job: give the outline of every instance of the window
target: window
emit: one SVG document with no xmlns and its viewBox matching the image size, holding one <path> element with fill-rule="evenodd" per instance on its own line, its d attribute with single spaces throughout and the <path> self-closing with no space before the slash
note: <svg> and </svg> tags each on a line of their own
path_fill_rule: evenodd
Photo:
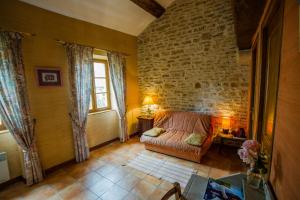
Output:
<svg viewBox="0 0 300 200">
<path fill-rule="evenodd" d="M 1 119 L 0 117 L 0 131 L 5 130 L 7 129 L 5 127 L 2 120 Z"/>
<path fill-rule="evenodd" d="M 108 67 L 107 61 L 105 60 L 94 60 L 93 67 L 92 89 L 91 95 L 90 106 L 89 108 L 90 112 L 95 112 L 110 109 L 111 106 L 110 103 L 109 80 Z"/>
</svg>

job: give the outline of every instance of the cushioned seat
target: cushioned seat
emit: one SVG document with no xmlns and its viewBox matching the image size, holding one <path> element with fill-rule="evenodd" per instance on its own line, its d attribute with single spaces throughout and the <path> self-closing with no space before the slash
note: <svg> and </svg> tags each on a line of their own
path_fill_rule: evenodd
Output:
<svg viewBox="0 0 300 200">
<path fill-rule="evenodd" d="M 202 155 L 204 155 L 210 146 L 212 142 L 211 120 L 210 116 L 192 112 L 161 111 L 155 115 L 154 122 L 154 126 L 157 127 L 164 128 L 166 132 L 157 137 L 152 137 L 143 135 L 141 138 L 141 142 L 145 143 L 146 149 L 159 152 L 197 162 L 200 162 Z M 183 141 L 192 133 L 202 133 L 207 134 L 207 137 L 201 146 L 197 146 L 189 145 Z"/>
</svg>

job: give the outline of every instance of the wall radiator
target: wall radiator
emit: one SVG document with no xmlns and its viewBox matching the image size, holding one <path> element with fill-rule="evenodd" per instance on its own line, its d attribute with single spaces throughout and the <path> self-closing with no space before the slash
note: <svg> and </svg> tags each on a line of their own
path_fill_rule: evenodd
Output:
<svg viewBox="0 0 300 200">
<path fill-rule="evenodd" d="M 7 153 L 5 152 L 0 152 L 0 183 L 2 183 L 8 181 L 10 179 L 8 166 L 7 157 Z"/>
</svg>

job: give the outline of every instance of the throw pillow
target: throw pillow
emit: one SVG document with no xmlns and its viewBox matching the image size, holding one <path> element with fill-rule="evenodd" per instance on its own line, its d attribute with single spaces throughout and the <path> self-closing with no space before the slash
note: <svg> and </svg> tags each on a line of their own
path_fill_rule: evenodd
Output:
<svg viewBox="0 0 300 200">
<path fill-rule="evenodd" d="M 155 127 L 149 130 L 144 132 L 143 135 L 154 137 L 156 137 L 165 132 L 166 131 L 162 128 Z"/>
<path fill-rule="evenodd" d="M 205 134 L 194 133 L 190 134 L 185 140 L 184 139 L 185 143 L 196 146 L 201 146 L 204 141 L 205 140 L 207 136 Z"/>
</svg>

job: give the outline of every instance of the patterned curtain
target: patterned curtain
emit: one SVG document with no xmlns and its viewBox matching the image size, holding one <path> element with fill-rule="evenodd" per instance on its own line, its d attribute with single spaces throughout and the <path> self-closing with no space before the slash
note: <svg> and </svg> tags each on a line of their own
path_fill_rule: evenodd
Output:
<svg viewBox="0 0 300 200">
<path fill-rule="evenodd" d="M 121 133 L 120 138 L 121 142 L 126 142 L 129 138 L 129 136 L 127 130 L 126 108 L 126 91 L 125 72 L 125 68 L 126 64 L 125 57 L 117 53 L 112 52 L 108 52 L 107 54 L 108 58 L 110 74 L 110 76 L 115 94 L 118 111 L 119 117 L 120 117 Z"/>
<path fill-rule="evenodd" d="M 24 155 L 24 175 L 28 185 L 42 181 L 43 179 L 42 171 L 37 151 L 34 129 L 35 123 L 31 116 L 26 89 L 26 85 L 21 48 L 22 37 L 19 33 L 5 32 L 0 32 L 0 115 L 5 125 L 13 136 L 18 144 L 22 148 Z"/>
<path fill-rule="evenodd" d="M 75 153 L 76 161 L 81 162 L 89 158 L 89 149 L 87 141 L 86 128 L 87 118 L 89 110 L 89 106 L 91 93 L 92 69 L 93 63 L 93 48 L 80 45 L 76 44 L 72 44 L 68 43 L 66 46 L 69 68 L 69 78 L 71 93 L 71 110 L 70 115 L 72 122 L 73 133 Z"/>
</svg>

